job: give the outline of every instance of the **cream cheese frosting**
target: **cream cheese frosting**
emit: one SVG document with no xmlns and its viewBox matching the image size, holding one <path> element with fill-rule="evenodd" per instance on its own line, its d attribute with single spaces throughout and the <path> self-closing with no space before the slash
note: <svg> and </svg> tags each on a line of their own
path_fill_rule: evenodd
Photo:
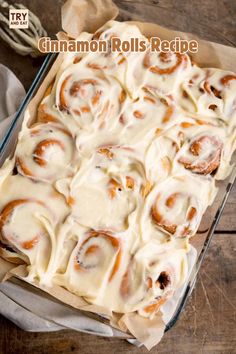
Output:
<svg viewBox="0 0 236 354">
<path fill-rule="evenodd" d="M 137 312 L 140 316 L 153 318 L 163 305 L 186 280 L 188 269 L 187 255 L 189 248 L 189 239 L 196 234 L 202 217 L 208 206 L 212 204 L 217 193 L 215 181 L 226 178 L 232 169 L 230 161 L 235 148 L 236 77 L 234 73 L 212 68 L 200 68 L 193 64 L 187 54 L 169 53 L 150 53 L 149 41 L 135 25 L 111 21 L 95 34 L 82 33 L 78 39 L 101 39 L 110 41 L 113 36 L 127 40 L 133 37 L 145 40 L 149 49 L 145 52 L 114 53 L 110 49 L 104 53 L 64 53 L 62 62 L 55 78 L 46 91 L 33 124 L 28 124 L 31 118 L 27 112 L 19 135 L 14 157 L 0 169 L 0 239 L 1 255 L 6 258 L 12 253 L 27 263 L 28 280 L 49 286 L 58 285 L 83 298 L 88 302 L 118 313 Z"/>
</svg>

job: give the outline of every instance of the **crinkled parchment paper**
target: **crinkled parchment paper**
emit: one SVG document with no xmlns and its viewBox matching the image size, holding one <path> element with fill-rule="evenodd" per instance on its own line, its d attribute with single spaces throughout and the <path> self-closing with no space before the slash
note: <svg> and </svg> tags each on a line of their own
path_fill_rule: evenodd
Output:
<svg viewBox="0 0 236 354">
<path fill-rule="evenodd" d="M 89 304 L 83 299 L 58 286 L 50 288 L 40 287 L 39 284 L 33 284 L 38 288 L 46 292 L 65 304 L 84 311 L 89 311 L 89 313 L 101 314 L 110 319 L 110 323 L 117 329 L 130 333 L 149 349 L 150 349 L 160 341 L 164 333 L 165 325 L 160 313 L 153 320 L 143 318 L 135 313 L 125 314 L 113 314 L 103 308 Z M 118 14 L 118 10 L 111 0 L 68 0 L 62 8 L 62 26 L 65 34 L 59 32 L 59 38 L 75 38 L 79 35 L 81 31 L 94 32 L 104 25 L 107 21 L 115 18 Z M 178 36 L 184 39 L 197 39 L 199 44 L 199 52 L 191 55 L 194 61 L 199 65 L 203 67 L 216 67 L 234 71 L 236 59 L 236 49 L 219 44 L 214 43 L 201 40 L 190 34 L 169 30 L 156 24 L 136 22 L 131 21 L 138 26 L 144 35 L 149 36 L 157 36 L 163 39 L 171 40 Z M 54 309 L 55 315 L 50 311 L 51 316 L 50 319 L 41 306 L 41 313 L 39 306 L 36 308 L 32 306 L 30 311 L 35 314 L 63 326 L 81 330 L 86 332 L 86 328 L 95 333 L 109 336 L 116 335 L 121 335 L 119 331 L 112 329 L 106 325 L 101 323 L 99 324 L 107 327 L 101 328 L 96 327 L 99 322 L 94 323 L 94 327 L 90 324 L 94 319 L 78 315 L 78 323 L 80 320 L 81 326 L 76 328 L 76 316 L 71 316 L 71 327 L 64 321 L 62 324 L 58 319 L 57 313 L 58 307 L 51 307 L 53 303 L 48 307 Z M 53 79 L 57 72 L 62 60 L 63 54 L 59 54 L 52 67 L 39 89 L 36 95 L 30 103 L 27 109 L 33 123 L 38 106 L 46 89 Z M 0 281 L 14 276 L 22 279 L 27 272 L 26 265 L 17 266 L 0 258 Z M 69 307 L 65 307 L 63 314 L 66 318 L 66 311 L 72 311 Z M 25 305 L 23 301 L 19 301 L 23 307 Z M 43 304 L 43 297 L 40 293 L 39 302 L 41 296 Z M 10 291 L 5 289 L 9 296 Z"/>
</svg>

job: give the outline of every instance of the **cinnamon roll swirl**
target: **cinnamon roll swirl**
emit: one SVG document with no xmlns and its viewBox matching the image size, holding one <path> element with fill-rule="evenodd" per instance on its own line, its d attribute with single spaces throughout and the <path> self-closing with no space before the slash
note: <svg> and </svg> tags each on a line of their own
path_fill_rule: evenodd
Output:
<svg viewBox="0 0 236 354">
<path fill-rule="evenodd" d="M 57 84 L 56 103 L 57 108 L 63 115 L 65 120 L 67 115 L 69 115 L 73 117 L 81 128 L 86 127 L 93 126 L 98 129 L 107 128 L 114 122 L 121 113 L 126 97 L 126 93 L 125 91 L 118 81 L 113 78 L 104 75 L 84 66 L 82 61 L 77 68 L 70 67 L 64 71 Z"/>
<path fill-rule="evenodd" d="M 172 96 L 179 88 L 185 77 L 189 74 L 191 67 L 191 63 L 190 59 L 187 54 L 183 54 L 172 52 L 157 52 L 159 53 L 147 51 L 143 61 L 143 69 L 145 72 L 145 79 L 144 77 L 145 85 L 147 86 L 156 93 L 161 96 Z"/>
<path fill-rule="evenodd" d="M 182 85 L 182 91 L 178 91 L 182 93 L 182 97 L 177 91 L 178 103 L 187 111 L 215 118 L 219 118 L 227 123 L 228 126 L 232 128 L 235 127 L 236 121 L 236 109 L 235 107 L 236 97 L 235 93 L 236 89 L 236 76 L 234 73 L 217 69 L 202 69 L 196 66 L 194 66 L 191 73 Z"/>
<path fill-rule="evenodd" d="M 150 212 L 153 223 L 159 228 L 164 230 L 169 234 L 178 237 L 192 236 L 196 233 L 201 220 L 201 218 L 207 207 L 211 202 L 212 198 L 208 197 L 213 193 L 214 196 L 214 187 L 211 181 L 204 181 L 203 179 L 182 175 L 184 176 L 176 176 L 168 178 L 159 185 L 154 192 L 155 197 Z"/>
<path fill-rule="evenodd" d="M 117 236 L 105 230 L 98 230 L 94 231 L 90 231 L 84 235 L 83 240 L 77 244 L 71 256 L 65 275 L 57 278 L 59 283 L 64 277 L 66 278 L 67 286 L 79 295 L 84 297 L 91 302 L 95 302 L 101 296 L 105 289 L 115 278 L 121 264 L 122 252 L 122 242 Z"/>
<path fill-rule="evenodd" d="M 193 172 L 205 175 L 213 173 L 219 166 L 220 164 L 221 153 L 223 146 L 222 142 L 216 137 L 207 135 L 203 135 L 198 137 L 191 141 L 189 145 L 188 156 L 190 155 L 190 157 L 180 157 L 178 161 L 183 164 L 185 168 L 190 170 Z"/>
<path fill-rule="evenodd" d="M 20 175 L 16 175 L 7 178 L 4 183 L 5 195 L 1 198 L 0 207 L 0 228 L 1 254 L 6 260 L 11 253 L 17 256 L 29 264 L 29 270 L 33 277 L 38 275 L 43 276 L 47 270 L 50 261 L 54 256 L 56 239 L 54 234 L 57 227 L 69 212 L 62 196 L 58 193 L 48 184 L 33 181 Z"/>
<path fill-rule="evenodd" d="M 70 133 L 64 128 L 58 124 L 47 123 L 49 124 L 36 124 L 31 128 L 24 131 L 20 136 L 15 155 L 16 155 L 16 165 L 19 173 L 33 179 L 47 181 L 52 181 L 65 175 L 70 175 L 73 170 L 73 160 L 76 154 L 75 152 L 73 139 Z"/>
</svg>

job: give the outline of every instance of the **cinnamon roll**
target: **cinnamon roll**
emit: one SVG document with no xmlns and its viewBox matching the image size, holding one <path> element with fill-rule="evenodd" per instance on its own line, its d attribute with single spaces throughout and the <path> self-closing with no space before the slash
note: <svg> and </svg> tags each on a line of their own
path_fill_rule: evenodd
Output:
<svg viewBox="0 0 236 354">
<path fill-rule="evenodd" d="M 202 178 L 198 178 L 182 175 L 184 176 L 177 176 L 171 177 L 162 182 L 155 190 L 153 194 L 154 200 L 150 212 L 153 223 L 159 228 L 164 230 L 169 234 L 178 237 L 192 236 L 196 233 L 201 220 L 201 218 L 208 205 L 211 204 L 212 198 L 215 194 L 215 190 L 211 180 L 205 182 Z"/>
<path fill-rule="evenodd" d="M 236 97 L 235 93 L 236 87 L 236 74 L 218 69 L 204 69 L 194 66 L 191 73 L 182 85 L 182 91 L 177 92 L 178 102 L 187 111 L 215 118 L 219 118 L 227 123 L 231 127 L 235 127 L 236 111 L 235 107 Z"/>
<path fill-rule="evenodd" d="M 105 76 L 104 74 L 95 72 L 91 68 L 86 68 L 82 62 L 76 68 L 70 67 L 64 71 L 57 84 L 56 103 L 57 109 L 63 114 L 64 120 L 68 114 L 73 117 L 81 128 L 92 126 L 96 129 L 109 128 L 121 113 L 126 97 L 126 92 L 115 78 Z"/>
<path fill-rule="evenodd" d="M 185 168 L 190 170 L 193 172 L 206 175 L 210 174 L 216 170 L 219 166 L 220 162 L 221 153 L 223 146 L 222 142 L 216 137 L 207 135 L 203 135 L 196 138 L 190 142 L 188 151 L 191 158 L 185 157 L 180 157 L 178 161 L 183 164 Z"/>
<path fill-rule="evenodd" d="M 159 129 L 167 129 L 174 124 L 178 116 L 178 111 L 173 101 L 167 97 L 165 99 L 158 97 L 151 92 L 148 87 L 143 86 L 138 92 L 138 98 L 126 104 L 124 112 L 120 115 L 118 128 L 124 141 L 128 141 L 134 144 L 141 141 L 144 143 L 145 139 L 148 143 L 153 138 Z"/>
<path fill-rule="evenodd" d="M 140 71 L 145 52 L 141 52 L 129 51 L 125 52 L 113 49 L 110 41 L 114 38 L 124 41 L 139 40 L 144 41 L 148 47 L 148 40 L 140 31 L 136 26 L 132 25 L 127 26 L 126 24 L 113 21 L 109 21 L 104 27 L 94 34 L 93 39 L 106 41 L 108 45 L 108 50 L 103 53 L 89 53 L 88 57 L 85 60 L 86 66 L 96 71 L 103 71 L 106 75 L 114 77 L 123 83 L 124 87 L 132 98 L 136 98 L 138 94 L 135 92 L 141 88 L 143 81 L 143 75 Z"/>
<path fill-rule="evenodd" d="M 36 212 L 40 213 L 45 212 L 45 207 L 44 203 L 36 199 L 16 199 L 8 203 L 2 210 L 0 216 L 0 230 L 3 243 L 8 243 L 12 245 L 21 251 L 25 251 L 33 249 L 37 244 L 42 236 L 42 232 L 36 223 L 35 227 L 32 226 L 28 229 L 29 224 L 27 222 L 27 230 L 21 230 L 23 231 L 18 233 L 13 229 L 16 228 L 17 230 L 19 221 L 29 216 L 28 209 L 33 214 Z"/>
<path fill-rule="evenodd" d="M 87 300 L 93 302 L 102 295 L 102 293 L 107 286 L 114 280 L 121 264 L 122 252 L 122 242 L 117 236 L 105 230 L 98 230 L 94 231 L 93 230 L 87 232 L 83 237 L 82 241 L 79 242 L 72 253 L 65 275 L 59 276 L 57 278 L 59 282 L 66 278 L 67 286 L 80 296 L 84 296 Z"/>
<path fill-rule="evenodd" d="M 132 156 L 130 150 L 123 147 L 112 147 L 107 146 L 98 148 L 96 153 L 89 158 L 80 168 L 74 178 L 58 181 L 56 187 L 61 194 L 65 195 L 66 200 L 73 201 L 71 205 L 72 214 L 79 224 L 89 228 L 102 229 L 109 229 L 115 232 L 124 231 L 129 225 L 129 219 L 138 206 L 139 200 L 141 197 L 141 191 L 146 180 L 142 164 L 139 160 Z M 114 219 L 112 215 L 116 215 Z"/>
<path fill-rule="evenodd" d="M 16 175 L 7 178 L 4 183 L 4 187 L 5 195 L 1 197 L 0 208 L 0 228 L 1 254 L 8 259 L 9 253 L 25 260 L 29 265 L 29 269 L 33 276 L 39 275 L 43 277 L 46 271 L 50 261 L 53 257 L 55 250 L 55 237 L 54 233 L 57 225 L 61 223 L 67 214 L 68 210 L 65 202 L 62 196 L 58 193 L 48 184 L 33 181 L 20 175 Z"/>
<path fill-rule="evenodd" d="M 172 128 L 168 133 L 173 135 L 175 131 L 176 136 L 180 137 L 179 141 L 175 137 L 175 142 L 178 147 L 176 154 L 172 163 L 173 173 L 181 170 L 190 171 L 196 174 L 207 175 L 211 174 L 217 179 L 225 178 L 222 175 L 226 175 L 230 169 L 230 163 L 232 147 L 230 140 L 227 136 L 227 133 L 222 129 L 220 125 L 215 124 L 211 124 L 211 122 L 197 119 L 189 119 L 188 121 L 184 121 Z"/>
<path fill-rule="evenodd" d="M 60 125 L 51 123 L 49 124 L 37 124 L 21 133 L 15 154 L 16 156 L 16 165 L 19 173 L 30 178 L 46 181 L 52 181 L 67 174 L 70 175 L 73 170 L 73 160 L 75 157 L 75 152 L 73 139 L 70 133 Z"/>
<path fill-rule="evenodd" d="M 179 90 L 179 88 L 185 77 L 189 74 L 191 67 L 191 63 L 190 59 L 187 54 L 183 54 L 172 52 L 157 52 L 159 53 L 147 51 L 143 61 L 143 69 L 145 72 L 145 76 L 144 81 L 146 86 L 147 86 L 155 93 L 161 96 L 173 96 L 174 93 Z"/>
</svg>

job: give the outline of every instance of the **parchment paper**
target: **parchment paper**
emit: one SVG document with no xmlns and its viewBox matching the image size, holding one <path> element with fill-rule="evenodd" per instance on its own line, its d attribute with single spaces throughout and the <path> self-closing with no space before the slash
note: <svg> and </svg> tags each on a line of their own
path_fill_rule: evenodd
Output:
<svg viewBox="0 0 236 354">
<path fill-rule="evenodd" d="M 112 19 L 116 16 L 117 10 L 110 0 L 86 0 L 68 0 L 62 9 L 62 23 L 63 29 L 69 37 L 76 38 L 81 31 L 93 32 L 103 25 L 107 20 Z M 216 67 L 234 71 L 236 59 L 236 50 L 233 48 L 214 43 L 201 40 L 190 34 L 180 32 L 172 31 L 157 25 L 148 23 L 132 22 L 136 24 L 146 36 L 157 36 L 163 39 L 171 40 L 178 36 L 187 39 L 197 39 L 199 44 L 199 52 L 191 55 L 194 61 L 201 66 Z M 123 330 L 127 330 L 131 333 L 143 344 L 149 349 L 159 342 L 163 335 L 165 325 L 163 320 L 160 316 L 156 316 L 154 320 L 150 320 L 142 318 L 136 314 L 127 314 L 125 315 L 115 315 L 111 317 L 112 325 Z M 71 306 L 87 311 L 109 315 L 105 310 L 95 306 L 87 304 L 84 300 L 70 293 L 66 290 L 58 287 L 52 287 L 44 290 L 56 298 Z M 60 65 L 63 54 L 59 54 L 54 64 L 34 98 L 28 106 L 28 111 L 33 122 L 37 107 L 42 98 L 45 91 L 55 75 Z M 27 270 L 25 266 L 21 266 L 14 269 L 9 272 L 9 268 L 14 267 L 6 262 L 2 262 L 0 258 L 0 264 L 2 279 L 6 273 L 8 276 L 13 275 L 22 277 Z M 11 291 L 5 289 L 10 296 Z"/>
</svg>

